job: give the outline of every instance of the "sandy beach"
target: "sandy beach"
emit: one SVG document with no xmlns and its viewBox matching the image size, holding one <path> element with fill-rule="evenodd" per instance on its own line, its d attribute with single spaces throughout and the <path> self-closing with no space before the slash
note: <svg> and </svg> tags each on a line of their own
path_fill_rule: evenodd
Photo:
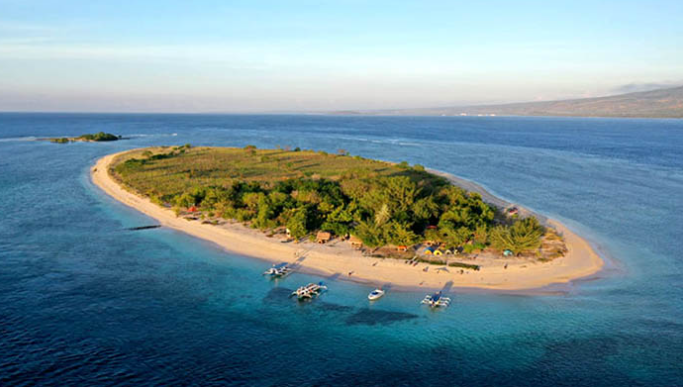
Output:
<svg viewBox="0 0 683 387">
<path fill-rule="evenodd" d="M 336 278 L 401 288 L 418 288 L 439 289 L 451 287 L 474 288 L 513 291 L 535 289 L 554 284 L 565 283 L 597 273 L 603 266 L 603 261 L 586 241 L 555 220 L 544 218 L 545 223 L 555 228 L 564 237 L 568 251 L 566 255 L 548 262 L 540 262 L 528 259 L 514 258 L 479 258 L 474 261 L 466 260 L 461 261 L 480 265 L 481 269 L 477 271 L 449 267 L 445 270 L 436 270 L 440 267 L 423 263 L 414 266 L 405 264 L 403 260 L 365 257 L 346 242 L 335 240 L 323 246 L 312 242 L 282 243 L 275 237 L 268 237 L 260 231 L 251 229 L 237 223 L 214 225 L 177 217 L 173 211 L 155 204 L 147 198 L 136 195 L 122 188 L 109 174 L 109 166 L 116 157 L 125 152 L 102 157 L 91 170 L 92 182 L 113 198 L 155 219 L 162 225 L 213 242 L 229 251 L 258 258 L 276 263 L 283 262 L 297 262 L 302 270 Z M 270 265 L 264 264 L 264 271 Z"/>
</svg>

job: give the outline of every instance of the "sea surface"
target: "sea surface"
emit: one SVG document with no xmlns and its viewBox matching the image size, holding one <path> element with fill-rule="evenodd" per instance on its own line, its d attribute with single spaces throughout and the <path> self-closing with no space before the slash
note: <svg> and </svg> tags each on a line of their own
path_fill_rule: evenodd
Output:
<svg viewBox="0 0 683 387">
<path fill-rule="evenodd" d="M 0 114 L 0 385 L 109 386 L 117 385 L 362 386 L 683 386 L 683 120 L 468 117 L 377 117 L 192 115 Z M 375 304 L 367 301 L 368 286 L 297 273 L 276 283 L 260 275 L 270 264 L 225 251 L 212 244 L 166 228 L 132 232 L 126 228 L 155 224 L 153 220 L 107 197 L 89 180 L 89 169 L 100 156 L 136 147 L 185 144 L 218 146 L 299 147 L 335 152 L 339 149 L 370 158 L 417 163 L 476 181 L 496 195 L 562 221 L 590 240 L 608 262 L 605 271 L 589 279 L 527 295 L 452 290 L 453 305 L 445 310 L 431 311 L 419 304 L 425 292 L 390 292 Z M 52 136 L 71 136 L 99 131 L 120 134 L 130 139 L 111 143 L 55 144 L 35 139 Z M 315 302 L 300 304 L 287 297 L 290 291 L 305 282 L 325 280 L 331 289 Z"/>
</svg>

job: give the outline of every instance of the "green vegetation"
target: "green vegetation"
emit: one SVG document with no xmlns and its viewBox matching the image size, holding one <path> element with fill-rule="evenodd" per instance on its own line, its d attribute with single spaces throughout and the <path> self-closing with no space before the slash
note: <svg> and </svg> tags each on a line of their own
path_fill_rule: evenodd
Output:
<svg viewBox="0 0 683 387">
<path fill-rule="evenodd" d="M 76 137 L 67 138 L 67 137 L 52 138 L 46 139 L 51 142 L 56 143 L 63 144 L 73 142 L 82 141 L 93 142 L 97 142 L 116 141 L 121 139 L 121 136 L 117 136 L 109 133 L 101 132 L 93 134 L 86 134 Z"/>
<path fill-rule="evenodd" d="M 508 227 L 498 225 L 492 229 L 490 235 L 490 240 L 492 247 L 501 250 L 509 249 L 516 254 L 537 249 L 541 246 L 541 239 L 545 233 L 545 228 L 540 225 L 537 219 L 533 217 L 518 220 Z"/>
<path fill-rule="evenodd" d="M 115 161 L 112 167 L 113 174 L 125 185 L 159 203 L 164 203 L 174 207 L 177 213 L 194 206 L 202 212 L 247 223 L 251 226 L 265 231 L 284 226 L 298 240 L 319 230 L 329 231 L 336 235 L 356 235 L 368 248 L 389 245 L 412 245 L 429 240 L 448 248 L 462 247 L 466 252 L 492 247 L 502 250 L 508 248 L 518 254 L 537 249 L 545 231 L 535 218 L 513 221 L 506 219 L 493 207 L 484 202 L 479 194 L 468 192 L 425 170 L 422 166 L 409 166 L 406 162 L 394 164 L 349 155 L 343 149 L 334 154 L 296 149 L 292 151 L 280 149 L 260 150 L 252 145 L 242 148 L 193 148 L 188 144 L 180 147 L 148 148 L 126 154 Z"/>
<path fill-rule="evenodd" d="M 451 262 L 447 265 L 450 267 L 456 267 L 478 271 L 480 270 L 480 266 L 479 265 L 463 263 L 461 262 Z"/>
<path fill-rule="evenodd" d="M 85 134 L 75 138 L 77 139 L 75 140 L 90 141 L 98 142 L 107 141 L 115 141 L 120 139 L 122 137 L 107 133 L 103 132 L 99 132 L 94 134 Z"/>
</svg>

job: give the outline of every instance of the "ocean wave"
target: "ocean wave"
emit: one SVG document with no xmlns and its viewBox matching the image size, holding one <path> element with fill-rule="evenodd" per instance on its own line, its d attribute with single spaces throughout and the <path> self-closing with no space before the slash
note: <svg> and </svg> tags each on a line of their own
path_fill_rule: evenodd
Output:
<svg viewBox="0 0 683 387">
<path fill-rule="evenodd" d="M 130 134 L 124 135 L 124 137 L 135 138 L 156 137 L 175 137 L 179 134 L 175 133 L 166 133 L 146 134 L 142 134 L 138 133 L 140 134 Z"/>
<path fill-rule="evenodd" d="M 37 141 L 38 139 L 37 137 L 31 136 L 26 136 L 24 137 L 14 137 L 4 138 L 0 138 L 0 142 L 13 142 L 32 141 Z"/>
</svg>

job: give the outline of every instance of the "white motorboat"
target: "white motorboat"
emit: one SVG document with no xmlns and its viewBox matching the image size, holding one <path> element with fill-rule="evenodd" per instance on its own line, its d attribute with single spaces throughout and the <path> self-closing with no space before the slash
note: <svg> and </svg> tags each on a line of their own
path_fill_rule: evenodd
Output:
<svg viewBox="0 0 683 387">
<path fill-rule="evenodd" d="M 377 300 L 383 296 L 384 296 L 385 292 L 385 291 L 379 288 L 374 290 L 368 294 L 368 298 L 370 301 L 374 301 Z"/>
</svg>

